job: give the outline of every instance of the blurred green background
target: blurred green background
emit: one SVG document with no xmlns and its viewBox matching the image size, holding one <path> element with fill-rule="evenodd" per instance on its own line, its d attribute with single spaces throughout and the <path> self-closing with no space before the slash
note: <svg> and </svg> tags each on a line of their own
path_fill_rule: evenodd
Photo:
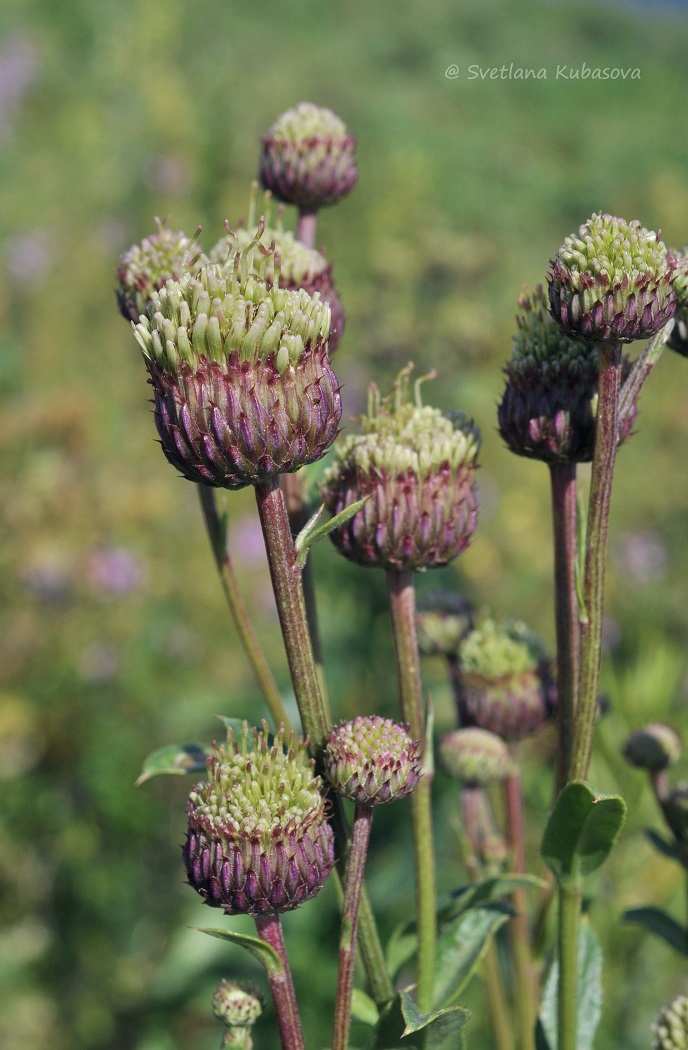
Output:
<svg viewBox="0 0 688 1050">
<path fill-rule="evenodd" d="M 203 223 L 208 245 L 244 213 L 257 162 L 257 138 L 282 110 L 304 98 L 333 108 L 359 138 L 360 185 L 345 202 L 321 214 L 317 237 L 332 259 L 349 322 L 336 360 L 348 417 L 360 410 L 369 380 L 385 385 L 409 359 L 441 374 L 425 398 L 466 410 L 482 426 L 481 521 L 473 546 L 451 570 L 419 579 L 419 591 L 454 586 L 498 612 L 522 616 L 553 644 L 548 472 L 505 451 L 495 431 L 495 411 L 520 287 L 543 280 L 549 255 L 594 210 L 608 210 L 661 230 L 670 246 L 688 241 L 686 78 L 688 23 L 685 6 L 434 0 L 335 4 L 164 0 L 5 0 L 0 15 L 0 595 L 0 1044 L 7 1050 L 207 1050 L 220 1042 L 208 1001 L 219 976 L 262 975 L 243 957 L 187 928 L 219 921 L 184 884 L 179 852 L 188 782 L 180 778 L 133 788 L 144 755 L 166 742 L 218 736 L 217 713 L 260 719 L 265 713 L 223 603 L 192 486 L 176 478 L 155 443 L 143 365 L 113 299 L 118 254 L 153 230 L 155 214 L 190 232 Z M 617 751 L 629 729 L 657 716 L 685 728 L 688 553 L 686 362 L 667 354 L 642 396 L 636 436 L 620 455 L 612 523 L 604 682 L 613 710 L 601 725 L 592 780 L 603 790 L 621 789 L 632 811 L 620 845 L 598 880 L 592 919 L 606 947 L 605 1019 L 596 1045 L 640 1050 L 649 1044 L 648 1022 L 662 1001 L 685 988 L 685 964 L 664 945 L 619 922 L 624 907 L 655 902 L 683 919 L 684 891 L 679 868 L 649 852 L 642 828 L 659 824 L 642 777 L 622 764 Z M 346 565 L 324 544 L 314 557 L 329 678 L 336 716 L 396 711 L 390 635 L 381 576 Z M 334 987 L 335 893 L 329 885 L 316 901 L 285 919 L 286 932 L 310 1046 L 327 1044 Z M 243 585 L 276 675 L 288 695 L 287 674 L 250 490 L 230 496 L 231 535 Z M 412 878 L 403 809 L 377 819 L 369 879 L 385 933 L 410 913 Z M 550 797 L 552 740 L 546 732 L 524 748 L 533 861 Z M 443 890 L 464 881 L 454 831 L 455 789 L 437 776 L 438 846 Z M 557 78 L 557 66 L 577 69 L 586 66 L 641 70 L 639 79 L 596 81 Z M 546 80 L 469 79 L 469 66 L 498 67 L 545 68 Z M 441 665 L 425 667 L 441 730 L 451 724 L 451 704 Z M 477 982 L 465 1000 L 475 1010 L 471 1047 L 491 1045 Z M 256 1033 L 256 1048 L 277 1046 L 269 1011 Z"/>
</svg>

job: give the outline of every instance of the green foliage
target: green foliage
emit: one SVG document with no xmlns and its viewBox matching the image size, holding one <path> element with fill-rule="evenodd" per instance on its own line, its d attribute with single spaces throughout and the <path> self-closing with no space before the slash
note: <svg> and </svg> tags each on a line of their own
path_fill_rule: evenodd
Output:
<svg viewBox="0 0 688 1050">
<path fill-rule="evenodd" d="M 684 956 L 688 955 L 688 929 L 679 923 L 662 909 L 652 906 L 647 906 L 627 910 L 623 916 L 624 921 L 640 926 L 647 930 L 662 940 Z"/>
</svg>

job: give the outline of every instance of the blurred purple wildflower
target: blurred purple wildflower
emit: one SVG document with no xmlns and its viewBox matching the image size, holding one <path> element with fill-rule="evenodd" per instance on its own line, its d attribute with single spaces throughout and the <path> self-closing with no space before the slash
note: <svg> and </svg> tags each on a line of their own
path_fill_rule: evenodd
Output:
<svg viewBox="0 0 688 1050">
<path fill-rule="evenodd" d="M 0 48 L 0 142 L 9 138 L 13 130 L 13 121 L 24 97 L 34 82 L 38 68 L 38 58 L 35 47 L 26 34 L 16 32 L 9 35 Z"/>
<path fill-rule="evenodd" d="M 124 547 L 113 547 L 95 550 L 89 556 L 86 573 L 88 583 L 95 592 L 114 597 L 122 596 L 140 587 L 144 581 L 144 572 L 142 564 L 136 556 Z"/>
</svg>

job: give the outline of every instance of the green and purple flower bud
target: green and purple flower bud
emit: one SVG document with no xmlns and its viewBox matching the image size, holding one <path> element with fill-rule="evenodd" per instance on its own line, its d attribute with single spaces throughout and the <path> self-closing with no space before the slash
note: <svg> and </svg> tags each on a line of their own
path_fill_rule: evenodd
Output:
<svg viewBox="0 0 688 1050">
<path fill-rule="evenodd" d="M 250 1029 L 263 1011 L 264 1001 L 262 993 L 248 982 L 222 980 L 213 995 L 212 1006 L 215 1018 L 223 1024 L 227 1030 L 224 1034 L 222 1048 L 233 1047 L 239 1050 L 252 1050 L 253 1042 Z"/>
<path fill-rule="evenodd" d="M 368 415 L 361 418 L 361 435 L 347 436 L 336 449 L 335 462 L 323 473 L 322 494 L 326 507 L 334 516 L 363 497 L 369 497 L 362 509 L 329 535 L 344 557 L 366 566 L 380 566 L 387 569 L 420 570 L 445 565 L 467 548 L 477 523 L 477 503 L 475 479 L 480 438 L 478 429 L 461 413 L 445 413 L 421 403 L 419 380 L 414 401 L 409 397 L 410 367 L 403 371 L 392 393 L 382 400 L 376 387 L 371 387 Z"/>
<path fill-rule="evenodd" d="M 627 342 L 652 336 L 666 325 L 675 310 L 675 260 L 668 253 L 658 234 L 643 228 L 637 220 L 631 222 L 606 214 L 593 214 L 590 220 L 579 228 L 579 232 L 566 238 L 550 265 L 548 276 L 551 313 L 565 333 L 599 342 Z"/>
<path fill-rule="evenodd" d="M 482 787 L 505 779 L 514 771 L 508 746 L 502 738 L 489 730 L 476 727 L 455 730 L 445 735 L 440 742 L 439 749 L 440 764 L 446 774 L 468 788 Z"/>
<path fill-rule="evenodd" d="M 208 762 L 209 782 L 197 785 L 189 798 L 187 838 L 183 854 L 189 882 L 210 906 L 223 908 L 226 914 L 273 915 L 294 909 L 318 893 L 334 864 L 333 835 L 319 778 L 313 774 L 313 761 L 308 759 L 305 742 L 291 734 L 286 742 L 283 727 L 269 743 L 266 723 L 262 731 L 249 730 L 245 722 L 241 738 L 235 741 L 229 730 L 227 745 L 216 746 Z"/>
<path fill-rule="evenodd" d="M 542 286 L 538 286 L 533 294 L 526 293 L 519 298 L 520 311 L 516 318 L 518 328 L 511 356 L 504 370 L 507 382 L 498 410 L 499 431 L 510 450 L 516 454 L 548 463 L 575 463 L 591 461 L 593 456 L 598 393 L 599 351 L 596 342 L 566 335 L 551 315 Z M 637 414 L 635 403 L 624 418 L 619 443 L 629 436 Z M 626 375 L 630 370 L 630 363 L 625 359 L 623 366 Z"/>
<path fill-rule="evenodd" d="M 321 252 L 306 246 L 296 239 L 290 231 L 284 230 L 278 216 L 278 225 L 265 227 L 261 239 L 274 246 L 274 253 L 265 259 L 262 265 L 262 275 L 269 284 L 276 280 L 280 288 L 291 290 L 303 289 L 312 297 L 317 292 L 323 302 L 329 306 L 331 318 L 328 345 L 328 354 L 331 359 L 339 343 L 345 324 L 345 315 L 342 302 L 334 283 L 331 266 Z M 245 228 L 240 226 L 219 241 L 209 253 L 210 263 L 223 265 L 238 252 L 245 252 L 256 238 Z"/>
<path fill-rule="evenodd" d="M 474 607 L 468 598 L 453 592 L 439 591 L 430 594 L 419 600 L 416 621 L 419 650 L 422 656 L 444 656 L 451 660 L 456 657 L 461 643 L 464 638 L 474 626 Z"/>
<path fill-rule="evenodd" d="M 650 773 L 659 773 L 676 763 L 680 757 L 683 749 L 680 735 L 671 727 L 663 723 L 651 723 L 641 729 L 634 731 L 629 737 L 623 747 L 623 754 L 629 763 Z"/>
<path fill-rule="evenodd" d="M 261 139 L 262 146 L 259 175 L 262 185 L 278 199 L 306 211 L 315 211 L 323 206 L 336 203 L 350 192 L 356 184 L 357 172 L 355 157 L 356 138 L 347 132 L 346 125 L 330 110 L 305 101 L 281 115 Z"/>
<path fill-rule="evenodd" d="M 337 793 L 361 805 L 374 806 L 387 803 L 403 797 L 412 791 L 420 778 L 422 765 L 422 745 L 411 737 L 409 727 L 377 716 L 360 716 L 352 721 L 341 723 L 332 729 L 323 757 L 325 775 Z"/>
<path fill-rule="evenodd" d="M 538 729 L 553 713 L 556 702 L 556 691 L 551 672 L 551 666 L 542 642 L 520 622 L 502 623 L 487 617 L 466 637 L 459 651 L 459 677 L 463 692 L 463 705 L 472 725 L 489 730 L 505 740 L 515 740 Z"/>
<path fill-rule="evenodd" d="M 674 286 L 676 294 L 676 310 L 674 316 L 674 325 L 667 341 L 667 346 L 684 357 L 688 357 L 688 246 L 684 246 L 681 250 L 673 253 L 677 264 L 677 272 Z"/>
<path fill-rule="evenodd" d="M 157 218 L 158 232 L 146 238 L 139 244 L 133 246 L 121 256 L 117 272 L 117 282 L 116 295 L 119 308 L 124 318 L 135 323 L 148 311 L 152 294 L 163 288 L 168 280 L 180 280 L 183 275 L 198 268 L 205 260 L 201 252 L 194 245 L 195 238 L 191 239 L 182 231 L 173 231 Z"/>
<path fill-rule="evenodd" d="M 154 392 L 155 421 L 165 456 L 187 479 L 212 486 L 237 489 L 298 468 L 320 458 L 336 438 L 341 412 L 339 384 L 328 360 L 329 310 L 316 294 L 313 298 L 304 290 L 285 290 L 258 273 L 254 253 L 271 254 L 258 240 L 224 266 L 207 266 L 153 293 L 150 317 L 142 317 L 134 332 L 146 362 Z"/>
<path fill-rule="evenodd" d="M 688 996 L 680 995 L 669 1004 L 663 1007 L 661 1011 L 657 1014 L 651 1026 L 653 1037 L 652 1050 L 688 1050 Z"/>
</svg>

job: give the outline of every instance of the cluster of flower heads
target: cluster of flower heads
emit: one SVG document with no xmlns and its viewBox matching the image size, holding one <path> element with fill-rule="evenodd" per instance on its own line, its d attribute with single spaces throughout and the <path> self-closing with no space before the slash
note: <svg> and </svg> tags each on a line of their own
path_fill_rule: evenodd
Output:
<svg viewBox="0 0 688 1050">
<path fill-rule="evenodd" d="M 182 852 L 189 882 L 209 905 L 222 908 L 227 914 L 273 915 L 292 910 L 318 893 L 334 865 L 334 838 L 329 819 L 329 807 L 321 779 L 314 772 L 315 761 L 308 757 L 308 741 L 280 729 L 272 738 L 265 723 L 260 731 L 245 724 L 238 740 L 229 729 L 226 744 L 215 745 L 208 761 L 208 780 L 196 786 L 189 797 L 187 839 Z M 422 750 L 420 742 L 413 740 L 407 727 L 373 715 L 340 724 L 332 729 L 323 757 L 324 774 L 337 793 L 360 804 L 374 807 L 403 797 L 413 790 L 421 774 Z"/>
</svg>

